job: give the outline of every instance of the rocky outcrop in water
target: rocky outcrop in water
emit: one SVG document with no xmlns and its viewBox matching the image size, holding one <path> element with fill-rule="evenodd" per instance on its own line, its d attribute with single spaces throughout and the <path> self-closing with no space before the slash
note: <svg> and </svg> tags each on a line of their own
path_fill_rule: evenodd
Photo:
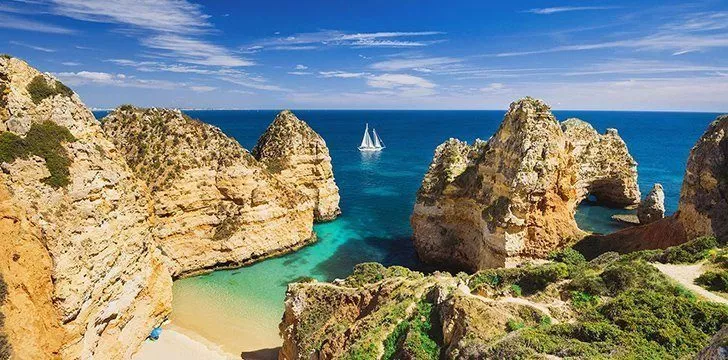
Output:
<svg viewBox="0 0 728 360">
<path fill-rule="evenodd" d="M 725 175 L 728 171 L 728 138 L 725 134 L 728 130 L 728 115 L 722 115 L 712 122 L 706 131 L 692 148 L 688 159 L 677 212 L 671 216 L 643 225 L 622 230 L 611 234 L 590 236 L 577 246 L 585 251 L 596 252 L 610 251 L 627 252 L 648 249 L 657 249 L 680 244 L 701 236 L 714 236 L 722 243 L 728 242 L 728 196 L 728 179 Z"/>
<path fill-rule="evenodd" d="M 340 214 L 339 203 L 340 198 L 334 178 L 329 151 L 323 138 L 318 134 L 306 123 L 298 118 L 289 110 L 285 110 L 279 113 L 258 141 L 252 152 L 253 156 L 257 159 L 271 172 L 283 181 L 287 182 L 314 201 L 314 216 L 317 221 L 327 221 L 332 220 Z"/>
<path fill-rule="evenodd" d="M 639 192 L 636 188 L 636 165 L 615 130 L 600 135 L 589 125 L 578 119 L 559 124 L 546 104 L 540 100 L 526 98 L 513 103 L 497 132 L 486 142 L 478 141 L 473 147 L 452 138 L 438 147 L 420 188 L 411 221 L 418 256 L 424 261 L 473 271 L 489 267 L 500 267 L 527 259 L 542 258 L 552 251 L 566 246 L 587 235 L 577 227 L 574 217 L 576 206 L 590 193 L 611 204 L 632 205 L 639 200 Z"/>
<path fill-rule="evenodd" d="M 620 207 L 635 207 L 640 201 L 640 193 L 637 181 L 637 164 L 629 152 L 625 143 L 618 134 L 616 129 L 609 129 L 601 135 L 588 123 L 579 119 L 572 118 L 565 121 L 561 125 L 565 137 L 573 146 L 572 153 L 578 166 L 576 189 L 579 200 L 586 198 L 590 194 L 594 195 L 598 194 L 597 201 L 602 204 Z"/>
<path fill-rule="evenodd" d="M 171 279 L 152 237 L 146 186 L 136 179 L 114 145 L 106 139 L 97 120 L 73 92 L 48 74 L 43 74 L 16 58 L 0 57 L 0 238 L 0 269 L 7 293 L 0 309 L 5 318 L 3 331 L 15 358 L 112 359 L 128 359 L 148 334 L 170 312 L 171 294 Z"/>
<path fill-rule="evenodd" d="M 176 276 L 188 275 L 228 267 L 236 267 L 298 248 L 314 240 L 315 236 L 312 229 L 314 204 L 307 196 L 280 180 L 266 169 L 236 141 L 217 128 L 190 118 L 178 110 L 158 109 L 141 109 L 123 105 L 104 118 L 103 127 L 137 176 L 145 181 L 151 192 L 155 217 L 154 234 L 163 252 L 169 260 L 171 272 Z"/>
<path fill-rule="evenodd" d="M 637 215 L 640 224 L 647 224 L 658 220 L 664 218 L 665 212 L 665 207 L 664 203 L 665 199 L 663 188 L 661 184 L 655 184 L 644 200 L 640 203 L 637 209 Z"/>
</svg>

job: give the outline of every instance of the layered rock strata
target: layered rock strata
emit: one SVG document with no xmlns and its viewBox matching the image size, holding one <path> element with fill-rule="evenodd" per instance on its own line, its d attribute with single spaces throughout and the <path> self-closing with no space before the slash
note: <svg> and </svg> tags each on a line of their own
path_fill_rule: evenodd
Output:
<svg viewBox="0 0 728 360">
<path fill-rule="evenodd" d="M 420 188 L 411 221 L 418 256 L 424 261 L 473 271 L 489 267 L 500 267 L 527 259 L 545 257 L 549 252 L 572 243 L 586 235 L 577 227 L 574 217 L 576 206 L 589 194 L 612 204 L 632 205 L 639 201 L 639 192 L 636 187 L 636 164 L 615 130 L 600 136 L 592 127 L 580 120 L 571 120 L 559 125 L 546 103 L 529 97 L 512 103 L 498 131 L 486 142 L 478 141 L 472 147 L 453 138 L 438 147 Z"/>
<path fill-rule="evenodd" d="M 315 202 L 314 215 L 316 221 L 327 221 L 332 220 L 340 214 L 339 204 L 340 196 L 334 178 L 330 155 L 324 139 L 318 134 L 306 123 L 298 118 L 289 110 L 285 110 L 279 113 L 267 129 L 261 136 L 252 151 L 253 156 L 280 179 L 290 184 Z"/>
<path fill-rule="evenodd" d="M 4 241 L 0 242 L 0 269 L 7 291 L 1 310 L 5 317 L 4 330 L 14 358 L 113 359 L 128 359 L 150 332 L 170 312 L 171 294 L 171 278 L 152 237 L 146 185 L 136 179 L 114 145 L 106 139 L 97 120 L 73 92 L 48 74 L 43 74 L 17 58 L 0 57 L 0 232 Z"/>
<path fill-rule="evenodd" d="M 304 194 L 274 176 L 237 142 L 215 127 L 190 118 L 178 110 L 158 109 L 141 109 L 123 105 L 103 119 L 104 129 L 138 177 L 144 180 L 151 190 L 155 220 L 153 231 L 163 253 L 167 256 L 172 274 L 179 277 L 220 268 L 239 266 L 300 247 L 316 239 L 312 229 L 314 202 Z"/>
</svg>

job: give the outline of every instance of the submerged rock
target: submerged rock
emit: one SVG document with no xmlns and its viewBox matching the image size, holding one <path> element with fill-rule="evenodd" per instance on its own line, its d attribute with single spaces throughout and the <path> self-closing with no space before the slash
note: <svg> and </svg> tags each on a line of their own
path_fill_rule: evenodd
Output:
<svg viewBox="0 0 728 360">
<path fill-rule="evenodd" d="M 664 206 L 665 197 L 662 185 L 658 183 L 654 185 L 651 190 L 645 198 L 639 205 L 637 209 L 637 215 L 640 224 L 647 224 L 655 221 L 664 218 L 665 214 L 665 204 Z"/>
<path fill-rule="evenodd" d="M 155 219 L 154 234 L 163 252 L 169 260 L 171 272 L 175 276 L 188 275 L 220 268 L 239 266 L 300 247 L 314 240 L 315 236 L 312 229 L 314 204 L 307 196 L 278 179 L 267 170 L 235 140 L 225 135 L 220 129 L 188 117 L 178 110 L 160 109 L 141 109 L 126 105 L 116 109 L 103 119 L 104 131 L 114 142 L 137 176 L 145 181 L 151 192 Z"/>
<path fill-rule="evenodd" d="M 587 123 L 575 119 L 559 124 L 546 104 L 540 100 L 525 98 L 512 104 L 497 132 L 486 142 L 478 142 L 473 147 L 452 138 L 438 147 L 420 188 L 411 220 L 415 244 L 419 257 L 426 262 L 466 269 L 472 271 L 489 267 L 500 267 L 527 259 L 542 258 L 552 251 L 573 243 L 587 235 L 577 227 L 574 217 L 576 206 L 590 193 L 606 203 L 632 206 L 640 200 L 636 180 L 636 165 L 620 137 L 612 130 L 601 136 Z"/>
<path fill-rule="evenodd" d="M 0 137 L 4 146 L 0 147 L 0 239 L 0 266 L 6 298 L 0 309 L 5 320 L 2 330 L 6 334 L 12 359 L 128 359 L 150 332 L 170 311 L 172 281 L 152 237 L 146 188 L 133 174 L 113 144 L 106 139 L 98 122 L 74 92 L 48 74 L 43 74 L 17 58 L 0 57 Z"/>
<path fill-rule="evenodd" d="M 318 134 L 306 123 L 298 118 L 288 109 L 280 112 L 259 139 L 252 151 L 253 156 L 257 159 L 271 172 L 275 174 L 283 181 L 287 182 L 314 201 L 314 216 L 317 221 L 327 221 L 332 220 L 340 214 L 339 202 L 340 198 L 337 186 L 335 182 L 329 151 L 323 138 Z"/>
</svg>

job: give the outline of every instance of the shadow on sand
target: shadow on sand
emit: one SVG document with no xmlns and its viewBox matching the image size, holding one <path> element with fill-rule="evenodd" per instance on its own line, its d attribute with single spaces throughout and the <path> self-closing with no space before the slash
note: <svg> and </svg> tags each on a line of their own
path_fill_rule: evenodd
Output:
<svg viewBox="0 0 728 360">
<path fill-rule="evenodd" d="M 241 358 L 247 360 L 276 360 L 278 357 L 278 353 L 281 347 L 272 348 L 262 349 L 257 350 L 248 352 L 241 352 Z"/>
</svg>

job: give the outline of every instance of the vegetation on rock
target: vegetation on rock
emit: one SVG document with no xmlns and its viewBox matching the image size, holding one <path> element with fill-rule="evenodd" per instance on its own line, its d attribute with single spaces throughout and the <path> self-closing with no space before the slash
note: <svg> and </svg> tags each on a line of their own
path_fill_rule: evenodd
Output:
<svg viewBox="0 0 728 360">
<path fill-rule="evenodd" d="M 40 102 L 46 98 L 57 95 L 61 95 L 69 97 L 73 96 L 73 91 L 68 87 L 56 80 L 51 86 L 43 75 L 36 75 L 27 86 L 27 90 L 31 97 L 32 101 L 36 104 L 40 104 Z"/>
<path fill-rule="evenodd" d="M 72 142 L 76 140 L 67 128 L 56 124 L 50 121 L 46 121 L 42 123 L 34 123 L 24 138 L 7 131 L 0 134 L 0 162 L 12 163 L 16 159 L 20 158 L 25 159 L 33 155 L 44 159 L 46 166 L 50 173 L 48 178 L 43 179 L 43 182 L 55 188 L 64 187 L 69 183 L 69 168 L 71 161 L 66 150 L 63 145 L 64 142 Z"/>
</svg>

